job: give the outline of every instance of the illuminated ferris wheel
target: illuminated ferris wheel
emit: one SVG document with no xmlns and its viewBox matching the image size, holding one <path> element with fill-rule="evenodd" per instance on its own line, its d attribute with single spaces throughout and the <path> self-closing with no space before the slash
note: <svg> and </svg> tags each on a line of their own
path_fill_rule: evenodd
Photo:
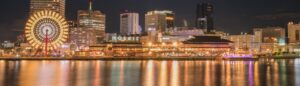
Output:
<svg viewBox="0 0 300 86">
<path fill-rule="evenodd" d="M 55 49 L 62 45 L 63 43 L 67 41 L 68 33 L 68 25 L 64 17 L 57 13 L 52 11 L 45 10 L 43 11 L 37 12 L 31 16 L 30 17 L 27 22 L 25 28 L 25 34 L 26 38 L 30 45 L 37 49 L 45 49 L 46 51 Z"/>
</svg>

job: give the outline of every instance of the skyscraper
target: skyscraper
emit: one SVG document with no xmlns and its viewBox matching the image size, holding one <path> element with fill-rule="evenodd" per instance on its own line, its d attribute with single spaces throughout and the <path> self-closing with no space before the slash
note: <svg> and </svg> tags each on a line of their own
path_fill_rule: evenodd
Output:
<svg viewBox="0 0 300 86">
<path fill-rule="evenodd" d="M 54 11 L 58 13 L 63 16 L 65 16 L 65 0 L 30 0 L 30 15 L 31 15 L 36 12 L 44 10 L 49 10 Z"/>
<path fill-rule="evenodd" d="M 148 32 L 151 30 L 155 30 L 155 31 L 164 33 L 165 32 L 173 28 L 174 26 L 174 24 L 175 14 L 171 11 L 166 10 L 162 11 L 158 11 L 154 10 L 156 11 L 150 11 L 145 14 L 145 31 Z"/>
<path fill-rule="evenodd" d="M 78 12 L 78 16 L 77 20 L 78 24 L 77 24 L 79 27 L 93 30 L 95 35 L 96 35 L 96 39 L 95 39 L 97 43 L 98 43 L 102 42 L 103 38 L 104 40 L 105 32 L 106 16 L 100 11 L 93 11 L 92 6 L 92 0 L 90 0 L 89 2 L 90 6 L 89 4 L 89 9 L 88 11 L 84 10 L 79 10 Z"/>
<path fill-rule="evenodd" d="M 124 13 L 120 14 L 120 33 L 124 35 L 140 34 L 141 34 L 141 31 L 139 27 L 139 14 L 137 13 L 132 13 L 126 12 L 128 13 Z"/>
<path fill-rule="evenodd" d="M 208 31 L 206 32 L 211 32 L 214 28 L 213 18 L 212 17 L 213 9 L 213 5 L 209 3 L 200 3 L 202 4 L 197 4 L 196 19 L 196 27 L 198 28 L 205 29 Z"/>
</svg>

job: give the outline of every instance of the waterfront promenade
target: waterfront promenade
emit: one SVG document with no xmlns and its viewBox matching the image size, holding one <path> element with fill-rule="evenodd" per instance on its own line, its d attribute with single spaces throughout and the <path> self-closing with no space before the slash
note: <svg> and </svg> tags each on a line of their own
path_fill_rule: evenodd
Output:
<svg viewBox="0 0 300 86">
<path fill-rule="evenodd" d="M 300 58 L 298 57 L 268 57 L 250 58 L 231 58 L 213 57 L 0 57 L 0 60 L 9 60 L 13 61 L 24 60 L 109 60 L 107 61 L 112 60 L 251 60 L 268 59 L 291 59 Z"/>
<path fill-rule="evenodd" d="M 216 57 L 0 57 L 0 60 L 215 60 L 218 58 Z"/>
</svg>

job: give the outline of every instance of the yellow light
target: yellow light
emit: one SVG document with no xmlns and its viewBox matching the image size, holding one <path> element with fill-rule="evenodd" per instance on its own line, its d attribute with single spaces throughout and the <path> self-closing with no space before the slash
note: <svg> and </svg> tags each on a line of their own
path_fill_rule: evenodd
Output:
<svg viewBox="0 0 300 86">
<path fill-rule="evenodd" d="M 59 28 L 58 29 L 60 33 L 58 34 L 58 38 L 55 40 L 50 42 L 49 45 L 49 49 L 53 49 L 57 48 L 57 46 L 62 44 L 63 43 L 67 40 L 68 34 L 69 29 L 67 24 L 65 18 L 59 14 L 55 12 L 47 10 L 45 10 L 37 12 L 31 16 L 28 20 L 26 24 L 25 31 L 25 35 L 26 39 L 30 42 L 28 43 L 35 48 L 38 48 L 45 47 L 45 46 L 43 42 L 45 41 L 40 41 L 36 36 L 34 32 L 35 32 L 37 23 L 39 23 L 40 20 L 46 19 L 50 19 L 57 23 Z"/>
<path fill-rule="evenodd" d="M 163 46 L 167 45 L 163 42 L 162 45 Z"/>
<path fill-rule="evenodd" d="M 177 42 L 173 42 L 173 46 L 176 47 L 178 46 L 178 43 Z"/>
<path fill-rule="evenodd" d="M 148 46 L 152 46 L 152 42 L 150 42 L 149 41 Z"/>
<path fill-rule="evenodd" d="M 174 18 L 172 17 L 166 17 L 166 20 L 174 20 Z"/>
</svg>

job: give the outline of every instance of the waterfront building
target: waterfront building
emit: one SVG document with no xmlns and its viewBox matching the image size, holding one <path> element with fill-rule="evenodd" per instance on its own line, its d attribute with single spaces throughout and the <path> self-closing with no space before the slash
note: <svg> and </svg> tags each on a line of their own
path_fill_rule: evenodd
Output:
<svg viewBox="0 0 300 86">
<path fill-rule="evenodd" d="M 162 35 L 161 42 L 180 42 L 188 40 L 192 38 L 194 38 L 194 36 L 184 35 L 164 35 L 163 37 Z"/>
<path fill-rule="evenodd" d="M 72 43 L 76 45 L 77 49 L 84 49 L 92 45 L 96 44 L 96 40 L 93 39 L 96 39 L 96 35 L 93 30 L 92 30 L 89 28 L 76 27 L 72 27 L 71 29 L 70 27 L 70 43 Z"/>
<path fill-rule="evenodd" d="M 104 42 L 115 43 L 140 43 L 141 42 L 140 39 L 141 35 L 124 35 L 112 34 L 108 34 L 106 38 L 106 41 Z"/>
<path fill-rule="evenodd" d="M 269 53 L 280 52 L 287 51 L 286 46 L 285 48 L 286 43 L 285 36 L 285 29 L 281 27 L 266 27 L 262 28 L 254 28 L 253 30 L 255 39 L 255 43 L 259 45 L 256 46 L 259 46 L 259 49 L 258 49 L 260 53 Z"/>
<path fill-rule="evenodd" d="M 215 36 L 196 36 L 188 40 L 181 42 L 162 42 L 158 43 L 148 42 L 142 43 L 144 42 L 115 42 L 99 44 L 91 46 L 90 45 L 89 51 L 80 51 L 76 52 L 76 55 L 81 56 L 111 56 L 115 57 L 122 56 L 128 56 L 149 57 L 170 57 L 175 56 L 173 57 L 187 56 L 185 57 L 192 56 L 221 56 L 225 53 L 231 52 L 230 51 L 232 47 L 231 45 L 231 41 L 224 39 L 219 38 L 221 37 Z"/>
<path fill-rule="evenodd" d="M 162 32 L 163 33 L 167 32 L 167 31 L 172 29 L 174 27 L 175 13 L 174 13 L 171 11 L 166 10 L 160 11 L 156 10 L 154 11 L 150 11 L 145 14 L 145 32 L 150 32 L 154 30 L 158 32 Z"/>
<path fill-rule="evenodd" d="M 255 36 L 255 35 L 244 33 L 239 34 L 241 35 L 231 35 L 229 36 L 229 40 L 233 42 L 233 44 L 235 51 L 249 51 L 254 53 L 259 51 L 260 46 L 258 45 L 261 43 L 257 43 L 255 39 L 256 39 Z"/>
<path fill-rule="evenodd" d="M 254 36 L 255 38 L 255 42 L 262 43 L 262 40 L 263 36 L 262 38 L 263 33 L 262 35 L 262 29 L 253 29 Z"/>
<path fill-rule="evenodd" d="M 35 13 L 36 12 L 44 10 L 50 10 L 58 13 L 63 16 L 65 16 L 65 0 L 30 0 L 30 10 L 29 14 L 31 15 Z"/>
<path fill-rule="evenodd" d="M 157 38 L 159 38 L 158 35 L 159 34 L 161 34 L 161 32 L 159 32 L 155 29 L 153 28 L 149 28 L 147 33 L 147 37 L 145 41 L 148 42 L 158 42 L 159 39 Z"/>
<path fill-rule="evenodd" d="M 203 36 L 204 34 L 204 33 L 203 29 L 199 29 L 192 27 L 176 27 L 172 30 L 168 31 L 168 33 L 164 35 L 162 35 L 161 40 L 161 42 L 180 42 L 185 41 L 194 37 L 195 36 Z"/>
<path fill-rule="evenodd" d="M 11 49 L 15 47 L 15 43 L 13 43 L 9 41 L 4 41 L 1 45 L 2 48 L 7 49 Z"/>
<path fill-rule="evenodd" d="M 214 34 L 204 34 L 207 35 L 212 35 L 221 37 L 223 39 L 227 39 L 228 41 L 229 35 L 230 34 L 223 31 L 214 31 L 213 30 Z"/>
<path fill-rule="evenodd" d="M 106 20 L 106 15 L 104 14 L 100 11 L 96 10 L 94 11 L 92 8 L 92 0 L 90 0 L 89 5 L 89 10 L 85 11 L 87 10 L 79 10 L 78 13 L 77 23 L 78 27 L 80 27 L 84 28 L 89 29 L 91 30 L 94 35 L 95 33 L 96 38 L 92 40 L 95 41 L 96 41 L 97 44 L 102 42 L 105 36 L 105 30 L 106 26 L 105 28 Z"/>
<path fill-rule="evenodd" d="M 138 13 L 134 13 L 127 12 L 125 13 L 120 14 L 120 33 L 124 35 L 128 35 L 141 34 L 141 30 L 142 31 L 139 25 L 139 15 Z"/>
<path fill-rule="evenodd" d="M 284 44 L 285 42 L 285 29 L 281 27 L 266 27 L 264 28 L 254 28 L 253 30 L 256 37 L 258 37 L 257 40 L 257 41 L 261 42 L 260 41 L 263 43 L 275 43 Z"/>
<path fill-rule="evenodd" d="M 192 52 L 198 54 L 200 56 L 221 56 L 226 53 L 230 52 L 233 47 L 232 45 L 232 41 L 230 41 L 226 39 L 222 39 L 221 37 L 217 36 L 196 36 L 193 38 L 183 42 L 184 46 L 183 48 L 185 52 Z"/>
<path fill-rule="evenodd" d="M 105 36 L 104 42 L 110 42 L 111 41 L 113 37 L 119 35 L 116 33 L 106 33 Z"/>
<path fill-rule="evenodd" d="M 174 29 L 169 31 L 168 34 L 169 35 L 185 36 L 197 36 L 204 35 L 204 30 L 203 29 L 199 29 L 191 27 L 175 27 Z"/>
<path fill-rule="evenodd" d="M 213 5 L 210 3 L 199 3 L 201 4 L 197 4 L 196 19 L 196 24 L 195 24 L 197 28 L 199 28 L 207 30 L 208 34 L 209 33 L 214 30 L 214 25 L 212 16 L 213 10 Z"/>
<path fill-rule="evenodd" d="M 287 26 L 288 26 L 288 35 L 289 43 L 292 44 L 296 44 L 300 43 L 300 24 L 296 24 L 293 22 L 289 22 Z"/>
</svg>

